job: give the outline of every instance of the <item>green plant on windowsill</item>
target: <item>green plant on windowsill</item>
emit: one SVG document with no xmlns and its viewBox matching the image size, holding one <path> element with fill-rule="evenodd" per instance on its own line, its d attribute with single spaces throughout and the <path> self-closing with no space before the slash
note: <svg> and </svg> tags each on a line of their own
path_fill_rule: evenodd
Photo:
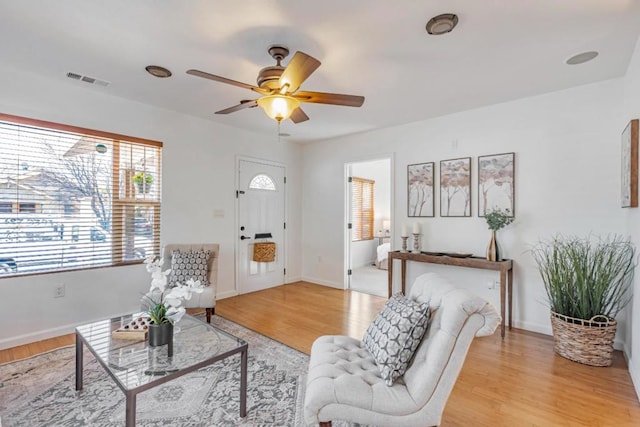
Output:
<svg viewBox="0 0 640 427">
<path fill-rule="evenodd" d="M 153 175 L 152 175 L 148 173 L 141 172 L 137 172 L 132 178 L 132 182 L 133 182 L 138 185 L 142 185 L 144 183 L 148 186 L 153 183 Z"/>
</svg>

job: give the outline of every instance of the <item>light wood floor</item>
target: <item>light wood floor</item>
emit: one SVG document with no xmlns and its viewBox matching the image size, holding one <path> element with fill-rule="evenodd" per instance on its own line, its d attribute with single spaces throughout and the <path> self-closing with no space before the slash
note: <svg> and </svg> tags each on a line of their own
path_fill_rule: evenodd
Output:
<svg viewBox="0 0 640 427">
<path fill-rule="evenodd" d="M 640 407 L 622 353 L 616 352 L 613 366 L 606 368 L 590 367 L 566 360 L 554 354 L 552 337 L 514 329 L 502 341 L 498 331 L 494 336 L 477 339 L 473 343 L 460 376 L 445 409 L 442 426 L 640 426 Z M 327 334 L 343 334 L 360 338 L 384 303 L 384 298 L 300 282 L 218 301 L 215 313 L 306 353 L 317 336 Z M 0 351 L 0 363 L 21 358 L 74 342 L 72 334 L 63 337 Z"/>
</svg>

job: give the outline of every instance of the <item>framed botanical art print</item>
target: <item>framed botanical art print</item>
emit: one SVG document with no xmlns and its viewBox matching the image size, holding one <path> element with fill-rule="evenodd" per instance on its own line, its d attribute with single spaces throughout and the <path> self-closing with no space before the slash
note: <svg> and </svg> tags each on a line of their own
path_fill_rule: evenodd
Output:
<svg viewBox="0 0 640 427">
<path fill-rule="evenodd" d="M 622 134 L 622 163 L 621 168 L 622 172 L 621 181 L 621 207 L 638 207 L 638 119 L 634 119 L 629 122 Z"/>
<path fill-rule="evenodd" d="M 407 178 L 408 200 L 408 217 L 434 217 L 434 162 L 408 165 L 407 170 L 408 174 Z"/>
<path fill-rule="evenodd" d="M 514 200 L 515 192 L 514 188 L 515 164 L 515 153 L 506 153 L 478 157 L 478 216 L 483 217 L 490 211 L 498 209 L 502 211 L 508 211 L 510 216 L 514 217 Z"/>
<path fill-rule="evenodd" d="M 471 216 L 471 157 L 448 160 L 444 160 L 440 162 L 440 216 L 445 217 L 467 217 Z"/>
</svg>

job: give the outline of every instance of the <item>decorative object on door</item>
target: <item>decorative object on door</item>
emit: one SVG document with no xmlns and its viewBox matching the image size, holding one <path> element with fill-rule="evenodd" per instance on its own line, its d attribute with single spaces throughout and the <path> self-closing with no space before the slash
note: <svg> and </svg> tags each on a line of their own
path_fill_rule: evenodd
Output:
<svg viewBox="0 0 640 427">
<path fill-rule="evenodd" d="M 299 123 L 310 119 L 300 107 L 300 104 L 306 102 L 356 107 L 360 107 L 364 101 L 364 97 L 351 95 L 303 91 L 298 91 L 302 83 L 321 65 L 320 61 L 298 50 L 285 68 L 280 63 L 289 53 L 289 48 L 273 44 L 268 50 L 269 55 L 276 61 L 276 65 L 268 66 L 260 70 L 257 80 L 258 87 L 202 71 L 193 69 L 188 70 L 187 74 L 248 89 L 258 93 L 263 96 L 254 100 L 241 100 L 239 104 L 216 112 L 216 114 L 228 114 L 244 109 L 259 106 L 263 109 L 266 115 L 279 123 L 283 120 L 291 119 L 293 123 Z"/>
<path fill-rule="evenodd" d="M 433 162 L 428 163 L 412 164 L 407 166 L 408 180 L 407 186 L 408 192 L 408 217 L 434 217 L 434 171 L 435 167 Z"/>
<path fill-rule="evenodd" d="M 446 160 L 440 161 L 440 215 L 443 217 L 467 217 L 471 216 L 471 157 Z"/>
<path fill-rule="evenodd" d="M 412 230 L 413 240 L 413 248 L 412 253 L 416 253 L 419 254 L 420 252 L 421 240 L 420 242 L 421 230 L 420 226 L 418 223 L 414 223 L 413 226 Z"/>
<path fill-rule="evenodd" d="M 509 212 L 514 216 L 514 177 L 515 153 L 505 153 L 478 157 L 478 216 L 483 217 L 491 210 L 498 209 Z"/>
<path fill-rule="evenodd" d="M 138 172 L 132 176 L 132 181 L 136 186 L 138 193 L 143 194 L 149 193 L 153 182 L 153 176 L 149 173 L 142 172 Z"/>
<path fill-rule="evenodd" d="M 492 261 L 501 261 L 501 257 L 498 243 L 496 237 L 497 231 L 512 223 L 514 219 L 509 209 L 502 210 L 500 209 L 493 209 L 485 213 L 485 218 L 488 227 L 491 231 L 491 236 L 490 241 L 487 247 L 486 256 L 487 260 Z"/>
<path fill-rule="evenodd" d="M 629 122 L 622 134 L 622 162 L 621 169 L 622 173 L 621 180 L 621 207 L 638 207 L 638 159 L 639 155 L 638 144 L 639 119 L 634 119 Z"/>
<path fill-rule="evenodd" d="M 151 320 L 149 336 L 152 334 L 151 325 L 173 324 L 181 319 L 185 312 L 185 301 L 190 299 L 193 293 L 202 293 L 204 288 L 200 281 L 191 279 L 187 280 L 184 284 L 178 283 L 173 287 L 169 287 L 167 277 L 171 270 L 161 270 L 165 259 L 156 257 L 149 257 L 145 261 L 147 271 L 151 274 L 152 279 L 149 293 L 143 296 L 143 305 Z"/>
<path fill-rule="evenodd" d="M 604 238 L 591 235 L 587 237 L 565 236 L 558 235 L 550 240 L 538 242 L 531 250 L 532 255 L 538 266 L 550 304 L 551 318 L 556 352 L 567 359 L 593 366 L 610 366 L 612 362 L 613 343 L 617 325 L 616 316 L 628 303 L 631 297 L 630 292 L 636 263 L 634 246 L 629 240 L 617 235 L 610 235 Z"/>
<path fill-rule="evenodd" d="M 276 254 L 276 246 L 275 242 L 255 242 L 253 249 L 253 261 L 258 262 L 274 262 Z"/>
</svg>

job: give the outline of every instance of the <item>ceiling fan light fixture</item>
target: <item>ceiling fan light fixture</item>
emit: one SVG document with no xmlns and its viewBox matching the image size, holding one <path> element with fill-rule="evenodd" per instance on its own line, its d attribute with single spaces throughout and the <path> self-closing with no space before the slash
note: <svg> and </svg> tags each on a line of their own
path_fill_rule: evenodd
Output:
<svg viewBox="0 0 640 427">
<path fill-rule="evenodd" d="M 440 35 L 448 33 L 452 31 L 456 26 L 458 22 L 458 18 L 456 14 L 446 13 L 434 17 L 429 20 L 426 25 L 426 30 L 429 34 L 434 35 Z"/>
<path fill-rule="evenodd" d="M 279 122 L 288 119 L 294 111 L 300 106 L 300 102 L 298 99 L 288 96 L 276 94 L 262 97 L 257 100 L 257 104 L 261 107 L 267 116 Z"/>
</svg>

